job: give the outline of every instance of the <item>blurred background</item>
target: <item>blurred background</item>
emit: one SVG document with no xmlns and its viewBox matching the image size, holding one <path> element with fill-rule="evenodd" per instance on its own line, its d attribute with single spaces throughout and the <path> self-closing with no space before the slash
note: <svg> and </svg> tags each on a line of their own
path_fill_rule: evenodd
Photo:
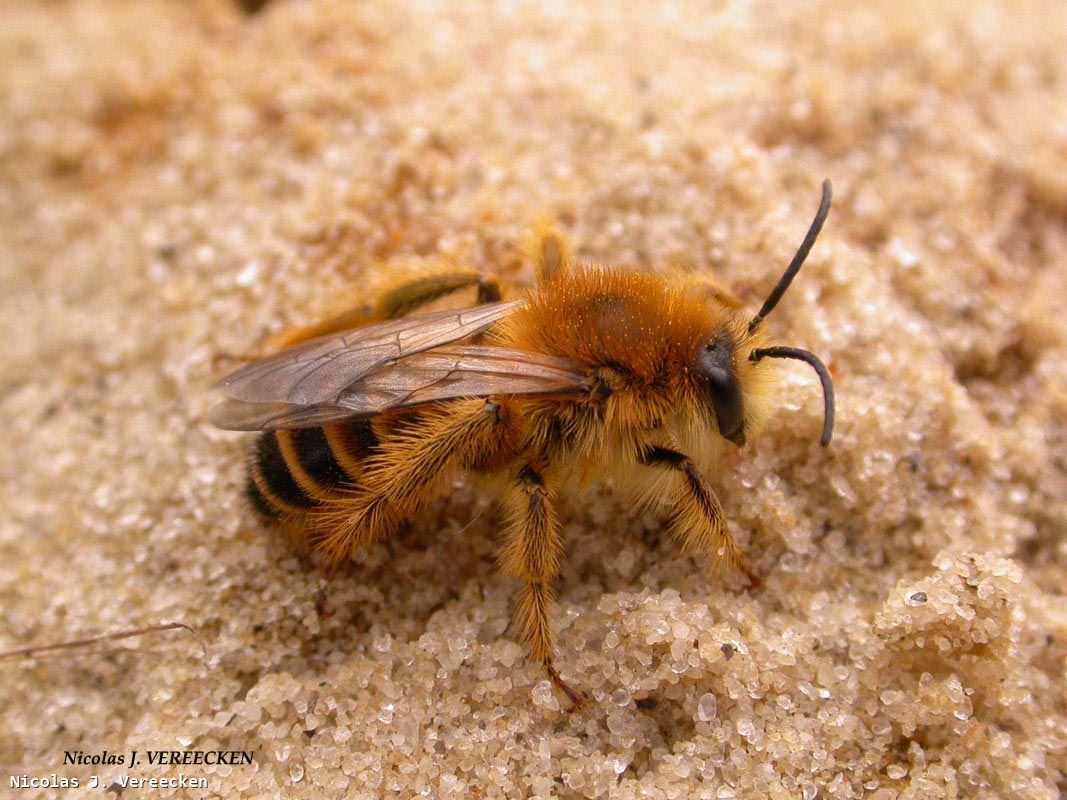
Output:
<svg viewBox="0 0 1067 800">
<path fill-rule="evenodd" d="M 197 768 L 212 786 L 180 796 L 403 797 L 1061 797 L 1067 790 L 1065 531 L 1067 516 L 1067 5 L 1032 2 L 369 2 L 84 1 L 0 6 L 0 489 L 0 650 L 176 621 L 197 629 L 208 655 L 175 632 L 81 656 L 0 662 L 0 773 L 88 778 L 90 767 L 62 767 L 63 750 L 253 749 L 254 766 Z M 239 499 L 245 440 L 206 424 L 219 360 L 360 296 L 379 270 L 418 256 L 451 255 L 520 284 L 529 272 L 516 243 L 539 215 L 555 215 L 582 259 L 713 273 L 754 308 L 773 285 L 807 227 L 824 177 L 834 180 L 834 207 L 820 242 L 772 323 L 782 339 L 822 355 L 836 376 L 839 424 L 830 450 L 817 447 L 821 408 L 811 370 L 784 366 L 770 428 L 711 479 L 765 588 L 750 594 L 705 573 L 607 487 L 563 504 L 569 555 L 559 589 L 561 671 L 594 698 L 584 715 L 567 716 L 505 630 L 514 586 L 494 568 L 497 513 L 464 483 L 389 549 L 372 548 L 332 581 L 259 526 Z M 108 786 L 123 769 L 98 770 Z"/>
</svg>

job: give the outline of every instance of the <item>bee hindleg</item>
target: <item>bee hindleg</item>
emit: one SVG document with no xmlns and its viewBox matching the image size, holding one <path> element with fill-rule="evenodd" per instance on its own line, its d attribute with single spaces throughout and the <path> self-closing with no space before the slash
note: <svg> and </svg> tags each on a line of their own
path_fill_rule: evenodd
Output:
<svg viewBox="0 0 1067 800">
<path fill-rule="evenodd" d="M 501 299 L 500 287 L 495 276 L 482 274 L 472 266 L 449 259 L 420 263 L 414 270 L 401 271 L 396 279 L 381 290 L 373 304 L 373 316 L 376 321 L 400 318 L 431 301 L 462 289 L 477 287 L 477 304 L 495 302 Z"/>
<path fill-rule="evenodd" d="M 508 440 L 505 433 L 508 417 L 505 400 L 471 398 L 453 401 L 418 415 L 402 436 L 384 436 L 375 449 L 373 464 L 360 473 L 357 489 L 337 497 L 327 498 L 316 508 L 309 524 L 314 528 L 315 545 L 334 561 L 342 561 L 365 544 L 385 540 L 435 496 L 459 470 L 492 457 Z"/>
<path fill-rule="evenodd" d="M 527 465 L 520 470 L 509 501 L 512 519 L 499 557 L 504 571 L 522 579 L 525 584 L 519 596 L 515 614 L 523 643 L 528 645 L 534 658 L 541 661 L 554 685 L 568 697 L 574 711 L 585 703 L 585 695 L 564 683 L 553 663 L 553 637 L 550 618 L 553 601 L 552 582 L 558 574 L 563 551 L 563 544 L 552 502 L 552 496 L 541 474 L 533 466 Z"/>
<path fill-rule="evenodd" d="M 713 490 L 708 486 L 690 458 L 681 452 L 658 446 L 651 446 L 642 450 L 639 455 L 640 462 L 651 467 L 673 471 L 676 476 L 668 498 L 672 532 L 680 540 L 683 551 L 699 553 L 714 568 L 724 563 L 744 573 L 754 587 L 761 582 L 758 576 L 748 567 L 742 554 L 727 526 L 724 512 Z"/>
<path fill-rule="evenodd" d="M 440 259 L 421 262 L 399 270 L 396 277 L 386 282 L 373 299 L 353 307 L 347 308 L 315 324 L 287 329 L 269 338 L 264 345 L 265 352 L 274 352 L 315 337 L 357 328 L 374 323 L 402 317 L 431 301 L 465 288 L 477 287 L 477 304 L 495 302 L 501 299 L 501 290 L 496 277 L 478 272 L 474 267 L 452 259 Z"/>
</svg>

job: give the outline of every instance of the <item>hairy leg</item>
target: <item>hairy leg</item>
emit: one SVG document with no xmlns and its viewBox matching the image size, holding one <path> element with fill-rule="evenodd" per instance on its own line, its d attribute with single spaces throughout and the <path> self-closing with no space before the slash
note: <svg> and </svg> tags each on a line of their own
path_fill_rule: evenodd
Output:
<svg viewBox="0 0 1067 800">
<path fill-rule="evenodd" d="M 479 462 L 492 459 L 501 450 L 511 445 L 510 427 L 511 417 L 505 402 L 490 398 L 453 401 L 405 415 L 391 434 L 382 437 L 373 454 L 362 463 L 359 483 L 356 488 L 324 501 L 309 517 L 313 545 L 323 551 L 335 562 L 341 562 L 362 545 L 389 537 L 404 520 L 417 512 L 459 471 Z"/>
<path fill-rule="evenodd" d="M 714 492 L 706 483 L 690 458 L 682 453 L 665 447 L 648 446 L 639 453 L 639 461 L 647 466 L 671 472 L 674 477 L 671 483 L 669 502 L 672 533 L 680 540 L 684 552 L 699 553 L 713 569 L 725 564 L 743 572 L 754 587 L 761 581 L 746 564 L 743 556 L 728 528 L 722 508 Z"/>
<path fill-rule="evenodd" d="M 539 283 L 550 279 L 556 271 L 569 269 L 573 263 L 572 251 L 560 232 L 554 220 L 546 216 L 537 222 L 523 243 L 523 251 L 532 264 Z"/>
<path fill-rule="evenodd" d="M 688 290 L 709 300 L 714 300 L 729 309 L 737 309 L 743 306 L 743 301 L 728 287 L 714 278 L 705 274 L 691 273 L 685 275 L 682 280 Z"/>
<path fill-rule="evenodd" d="M 429 302 L 462 289 L 477 287 L 477 304 L 495 302 L 501 298 L 500 287 L 495 277 L 481 274 L 473 267 L 452 259 L 435 259 L 416 263 L 400 270 L 396 276 L 385 283 L 373 300 L 341 311 L 315 324 L 287 329 L 269 338 L 264 345 L 265 352 L 275 352 L 312 338 L 404 316 Z"/>
<path fill-rule="evenodd" d="M 563 681 L 554 665 L 553 637 L 550 619 L 553 602 L 552 581 L 557 577 L 563 553 L 563 544 L 552 502 L 552 496 L 540 472 L 529 464 L 519 471 L 508 499 L 511 521 L 500 556 L 500 562 L 504 571 L 523 580 L 524 586 L 519 596 L 516 609 L 516 620 L 519 624 L 521 641 L 529 647 L 533 657 L 542 662 L 551 680 L 571 701 L 573 710 L 584 705 L 585 697 Z"/>
</svg>

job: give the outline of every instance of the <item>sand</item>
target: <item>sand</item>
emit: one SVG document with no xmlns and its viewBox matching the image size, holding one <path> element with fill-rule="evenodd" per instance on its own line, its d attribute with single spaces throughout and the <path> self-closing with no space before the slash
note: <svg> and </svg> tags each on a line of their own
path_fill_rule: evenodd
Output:
<svg viewBox="0 0 1067 800">
<path fill-rule="evenodd" d="M 126 789 L 122 797 L 751 798 L 1056 798 L 1067 792 L 1067 599 L 1067 270 L 1067 9 L 1048 3 L 680 3 L 272 2 L 252 17 L 225 2 L 7 3 L 0 12 L 0 551 L 0 650 L 173 621 L 193 627 L 205 646 L 181 629 L 108 644 L 94 652 L 0 662 L 0 778 L 12 797 L 117 797 L 123 777 L 207 777 L 208 788 Z M 834 180 L 835 205 L 819 245 L 771 323 L 781 341 L 820 353 L 836 375 L 839 423 L 830 449 L 819 449 L 820 395 L 811 370 L 783 362 L 769 428 L 711 479 L 764 587 L 711 577 L 608 486 L 561 503 L 568 549 L 556 617 L 562 674 L 592 695 L 587 710 L 571 715 L 506 630 L 515 586 L 492 560 L 502 520 L 487 499 L 462 482 L 390 545 L 373 547 L 330 580 L 252 518 L 239 497 L 246 438 L 210 427 L 208 386 L 231 354 L 361 296 L 378 265 L 447 253 L 519 281 L 525 274 L 515 243 L 539 214 L 555 214 L 582 258 L 661 270 L 676 265 L 713 273 L 755 309 L 781 272 L 814 211 L 822 178 Z M 252 750 L 250 766 L 63 765 L 64 751 L 127 753 L 132 750 Z M 81 788 L 14 791 L 8 777 L 55 774 Z M 92 774 L 112 789 L 86 789 Z"/>
</svg>

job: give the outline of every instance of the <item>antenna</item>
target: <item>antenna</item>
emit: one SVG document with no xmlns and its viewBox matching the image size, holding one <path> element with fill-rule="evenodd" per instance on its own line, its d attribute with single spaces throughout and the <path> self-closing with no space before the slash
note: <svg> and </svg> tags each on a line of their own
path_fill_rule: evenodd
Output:
<svg viewBox="0 0 1067 800">
<path fill-rule="evenodd" d="M 832 189 L 830 179 L 825 179 L 822 184 L 822 195 L 820 205 L 805 237 L 785 272 L 759 311 L 749 323 L 748 330 L 750 334 L 775 307 L 789 287 L 793 279 L 799 271 L 815 242 L 827 217 L 831 203 Z"/>
<path fill-rule="evenodd" d="M 764 357 L 797 359 L 806 362 L 816 371 L 822 386 L 824 402 L 824 420 L 823 429 L 820 439 L 820 443 L 824 448 L 830 443 L 834 424 L 835 412 L 834 391 L 831 377 L 828 370 L 818 357 L 809 351 L 797 348 L 778 346 L 753 350 L 748 358 L 755 363 Z"/>
</svg>

